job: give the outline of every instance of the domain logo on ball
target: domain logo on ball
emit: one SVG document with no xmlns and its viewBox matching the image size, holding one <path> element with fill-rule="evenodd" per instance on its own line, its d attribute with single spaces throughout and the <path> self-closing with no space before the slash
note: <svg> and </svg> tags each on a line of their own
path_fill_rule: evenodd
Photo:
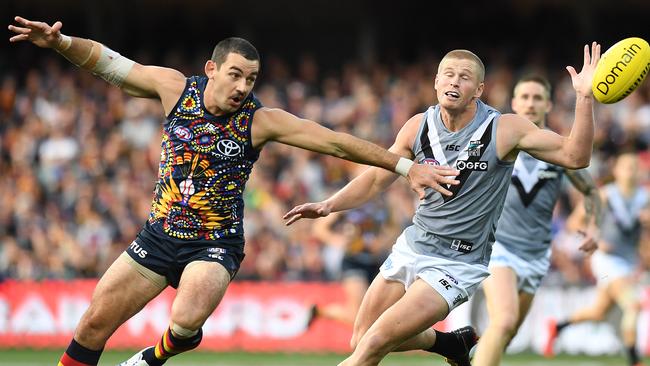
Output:
<svg viewBox="0 0 650 366">
<path fill-rule="evenodd" d="M 596 68 L 592 86 L 592 90 L 596 99 L 600 102 L 606 104 L 615 103 L 623 99 L 633 92 L 643 81 L 650 70 L 650 47 L 645 40 L 637 37 L 631 37 L 618 42 L 608 49 L 602 56 Z"/>
</svg>

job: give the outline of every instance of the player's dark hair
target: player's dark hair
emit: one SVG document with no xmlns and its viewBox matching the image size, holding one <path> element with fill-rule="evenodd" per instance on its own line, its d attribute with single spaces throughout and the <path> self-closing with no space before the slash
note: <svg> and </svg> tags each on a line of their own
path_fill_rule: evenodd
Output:
<svg viewBox="0 0 650 366">
<path fill-rule="evenodd" d="M 513 94 L 519 85 L 526 82 L 534 82 L 539 84 L 545 88 L 546 94 L 547 99 L 551 100 L 551 95 L 552 89 L 551 85 L 547 78 L 543 76 L 536 74 L 529 74 L 525 75 L 518 80 L 513 89 Z"/>
<path fill-rule="evenodd" d="M 255 47 L 245 39 L 237 37 L 231 37 L 220 41 L 215 47 L 211 59 L 219 67 L 224 63 L 229 53 L 234 53 L 239 54 L 248 60 L 255 61 L 259 61 L 260 57 Z"/>
</svg>

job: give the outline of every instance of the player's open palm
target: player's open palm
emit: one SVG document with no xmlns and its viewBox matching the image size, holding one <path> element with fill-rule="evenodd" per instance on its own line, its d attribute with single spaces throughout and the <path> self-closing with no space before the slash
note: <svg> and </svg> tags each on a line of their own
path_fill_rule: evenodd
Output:
<svg viewBox="0 0 650 366">
<path fill-rule="evenodd" d="M 306 203 L 295 207 L 288 212 L 282 218 L 288 221 L 284 224 L 288 226 L 302 218 L 307 218 L 312 219 L 326 216 L 330 214 L 331 210 L 330 206 L 324 202 L 320 202 L 316 203 Z"/>
<path fill-rule="evenodd" d="M 61 40 L 61 35 L 60 31 L 62 24 L 59 20 L 52 26 L 48 25 L 47 23 L 27 20 L 16 15 L 15 20 L 18 26 L 13 25 L 9 25 L 8 29 L 17 34 L 10 38 L 10 42 L 29 41 L 42 48 L 53 48 L 57 46 Z"/>
<path fill-rule="evenodd" d="M 591 46 L 591 53 L 589 49 L 589 45 L 584 45 L 584 62 L 580 73 L 577 73 L 573 66 L 567 66 L 566 68 L 572 79 L 573 86 L 577 94 L 583 96 L 592 96 L 592 84 L 595 71 L 600 58 L 601 45 L 594 41 Z"/>
</svg>

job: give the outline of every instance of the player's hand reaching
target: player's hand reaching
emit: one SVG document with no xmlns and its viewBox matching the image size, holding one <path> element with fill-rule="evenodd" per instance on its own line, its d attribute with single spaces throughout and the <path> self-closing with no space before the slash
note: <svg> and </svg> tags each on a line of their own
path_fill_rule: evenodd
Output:
<svg viewBox="0 0 650 366">
<path fill-rule="evenodd" d="M 311 219 L 328 216 L 331 212 L 331 208 L 327 201 L 324 201 L 316 203 L 306 203 L 295 207 L 288 212 L 283 216 L 283 219 L 288 220 L 284 225 L 288 226 L 302 218 L 307 218 Z"/>
<path fill-rule="evenodd" d="M 584 62 L 580 73 L 577 73 L 573 66 L 567 66 L 566 68 L 572 79 L 572 83 L 577 95 L 585 97 L 593 95 L 592 86 L 593 79 L 596 67 L 600 59 L 601 45 L 594 41 L 591 46 L 591 54 L 589 49 L 589 45 L 584 45 Z"/>
<path fill-rule="evenodd" d="M 10 38 L 10 42 L 29 41 L 38 46 L 44 48 L 57 48 L 62 40 L 62 36 L 60 31 L 62 24 L 59 20 L 51 26 L 43 22 L 31 21 L 18 16 L 16 16 L 15 20 L 20 26 L 11 25 L 7 26 L 9 30 L 17 34 Z"/>
<path fill-rule="evenodd" d="M 454 178 L 459 175 L 459 171 L 451 167 L 426 164 L 413 164 L 408 172 L 407 178 L 412 188 L 418 195 L 420 200 L 425 198 L 425 188 L 430 187 L 446 196 L 451 196 L 452 192 L 448 190 L 449 186 L 447 185 L 456 185 L 460 182 Z"/>
</svg>

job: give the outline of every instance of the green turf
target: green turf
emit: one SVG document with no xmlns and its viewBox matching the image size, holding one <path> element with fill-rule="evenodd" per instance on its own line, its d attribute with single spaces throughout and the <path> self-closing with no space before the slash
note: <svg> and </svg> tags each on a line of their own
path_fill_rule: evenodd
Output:
<svg viewBox="0 0 650 366">
<path fill-rule="evenodd" d="M 315 366 L 335 365 L 342 360 L 345 356 L 329 354 L 321 355 L 284 354 L 216 353 L 195 351 L 177 356 L 168 362 L 165 366 L 201 366 L 205 365 L 216 366 Z M 626 365 L 625 360 L 621 357 L 559 356 L 551 360 L 545 359 L 537 355 L 527 354 L 507 355 L 502 364 L 504 366 L 558 366 L 562 365 L 581 366 L 597 366 Z M 0 350 L 0 365 L 25 366 L 55 366 L 62 351 L 26 350 Z M 397 354 L 388 356 L 380 365 L 387 366 L 439 366 L 446 365 L 441 358 L 433 355 L 411 354 Z M 117 352 L 111 351 L 104 354 L 100 362 L 101 366 L 115 365 L 131 356 L 133 352 Z"/>
</svg>

